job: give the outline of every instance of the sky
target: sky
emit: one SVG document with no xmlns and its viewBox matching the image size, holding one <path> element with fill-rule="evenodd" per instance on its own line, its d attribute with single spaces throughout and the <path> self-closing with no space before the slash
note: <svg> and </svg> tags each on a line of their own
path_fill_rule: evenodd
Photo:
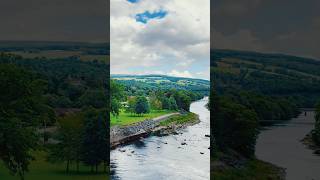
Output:
<svg viewBox="0 0 320 180">
<path fill-rule="evenodd" d="M 95 42 L 109 42 L 109 19 L 108 15 L 109 11 L 109 4 L 107 0 L 1 0 L 0 3 L 0 40 L 37 41 L 60 41 Z"/>
<path fill-rule="evenodd" d="M 320 30 L 320 0 L 243 0 L 214 0 L 211 4 L 211 14 L 213 19 L 212 24 L 212 47 L 216 48 L 246 50 L 264 52 L 282 53 L 287 54 L 315 58 L 320 59 L 320 52 L 319 48 L 320 36 L 319 34 Z"/>
<path fill-rule="evenodd" d="M 161 74 L 173 76 L 205 79 L 209 79 L 210 51 L 210 0 L 110 0 L 110 19 L 111 23 L 110 36 L 111 60 L 111 74 Z"/>
</svg>

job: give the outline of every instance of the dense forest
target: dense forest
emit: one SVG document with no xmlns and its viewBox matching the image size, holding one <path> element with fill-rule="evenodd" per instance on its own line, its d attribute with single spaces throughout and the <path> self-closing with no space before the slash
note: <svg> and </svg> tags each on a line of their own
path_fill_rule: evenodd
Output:
<svg viewBox="0 0 320 180">
<path fill-rule="evenodd" d="M 226 50 L 218 50 L 216 49 L 211 51 L 211 59 L 212 65 L 211 70 L 213 74 L 212 78 L 215 82 L 215 88 L 219 94 L 228 89 L 251 91 L 274 97 L 283 97 L 289 99 L 299 107 L 314 107 L 316 102 L 318 101 L 320 91 L 320 61 L 312 59 L 278 54 L 264 54 L 260 53 Z"/>
<path fill-rule="evenodd" d="M 214 49 L 211 52 L 211 79 L 213 82 L 210 97 L 210 108 L 213 115 L 211 121 L 213 138 L 212 138 L 213 151 L 211 151 L 213 160 L 223 162 L 237 170 L 235 167 L 245 167 L 245 169 L 267 167 L 264 163 L 255 159 L 255 148 L 256 140 L 260 130 L 261 125 L 267 125 L 274 122 L 291 119 L 299 114 L 299 108 L 314 107 L 320 96 L 320 61 L 306 58 L 277 54 L 265 54 L 253 52 Z M 223 171 L 213 170 L 213 176 L 220 177 L 226 177 Z M 253 178 L 254 174 L 246 174 L 249 178 Z M 313 137 L 318 137 L 316 129 Z"/>
<path fill-rule="evenodd" d="M 128 95 L 147 93 L 154 90 L 154 89 L 163 90 L 171 89 L 182 90 L 190 91 L 203 96 L 208 96 L 210 89 L 210 83 L 208 80 L 177 77 L 168 76 L 164 75 L 111 75 L 111 78 L 117 80 L 122 84 L 125 85 Z"/>
<path fill-rule="evenodd" d="M 10 53 L 0 53 L 1 85 L 1 95 L 0 106 L 1 110 L 0 131 L 0 157 L 4 164 L 12 174 L 17 174 L 23 179 L 25 175 L 34 159 L 38 159 L 40 154 L 44 153 L 47 163 L 58 164 L 65 163 L 66 173 L 70 172 L 72 166 L 76 172 L 88 168 L 92 171 L 98 172 L 99 167 L 103 166 L 103 171 L 106 173 L 109 161 L 108 150 L 109 152 L 109 126 L 107 120 L 109 116 L 108 92 L 109 80 L 109 64 L 104 62 L 94 60 L 82 61 L 77 56 L 73 56 L 62 58 L 48 58 L 42 57 L 28 58 Z M 49 169 L 56 166 L 51 165 L 47 165 Z"/>
</svg>

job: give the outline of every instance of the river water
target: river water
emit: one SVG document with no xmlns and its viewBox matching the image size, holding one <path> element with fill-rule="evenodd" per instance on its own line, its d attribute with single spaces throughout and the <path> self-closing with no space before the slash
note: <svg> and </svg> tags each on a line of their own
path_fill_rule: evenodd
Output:
<svg viewBox="0 0 320 180">
<path fill-rule="evenodd" d="M 199 115 L 201 123 L 191 126 L 179 131 L 179 135 L 172 135 L 160 137 L 156 136 L 151 136 L 142 140 L 137 141 L 129 145 L 123 146 L 111 151 L 111 179 L 115 180 L 119 179 L 120 180 L 206 180 L 210 179 L 210 150 L 208 149 L 210 146 L 210 138 L 205 136 L 206 134 L 210 134 L 210 113 L 205 106 L 208 102 L 208 98 L 207 98 L 191 103 L 190 111 Z M 181 145 L 182 142 L 186 142 L 188 145 Z"/>
<path fill-rule="evenodd" d="M 262 130 L 257 141 L 256 150 L 256 154 L 257 158 L 284 168 L 286 168 L 286 174 L 287 172 L 286 180 L 320 180 L 320 156 L 313 154 L 313 151 L 307 148 L 301 141 L 314 127 L 314 111 L 308 111 L 306 117 L 303 112 L 298 118 L 295 118 L 285 123 L 270 127 L 266 130 Z"/>
</svg>

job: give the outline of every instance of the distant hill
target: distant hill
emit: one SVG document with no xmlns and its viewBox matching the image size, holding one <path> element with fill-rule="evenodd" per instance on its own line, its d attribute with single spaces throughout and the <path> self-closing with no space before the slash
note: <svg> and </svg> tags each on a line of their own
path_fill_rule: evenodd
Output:
<svg viewBox="0 0 320 180">
<path fill-rule="evenodd" d="M 109 43 L 99 43 L 77 42 L 64 42 L 42 41 L 0 41 L 0 52 L 10 53 L 21 56 L 24 58 L 32 58 L 30 59 L 38 58 L 57 59 L 73 57 L 74 58 L 78 58 L 85 61 L 95 61 L 93 60 L 109 63 L 109 55 L 110 53 L 109 48 Z"/>
<path fill-rule="evenodd" d="M 111 78 L 117 80 L 121 83 L 127 86 L 134 87 L 138 89 L 146 89 L 144 90 L 151 89 L 179 89 L 188 90 L 206 95 L 208 95 L 210 90 L 210 81 L 207 80 L 197 79 L 179 77 L 175 77 L 163 75 L 111 75 Z"/>
<path fill-rule="evenodd" d="M 301 106 L 313 106 L 320 96 L 320 61 L 315 59 L 279 54 L 270 54 L 244 51 L 226 50 L 215 49 L 211 51 L 211 78 L 218 92 L 222 93 L 230 89 L 237 90 L 243 90 L 254 91 L 268 95 L 277 96 L 285 96 L 293 98 Z"/>
<path fill-rule="evenodd" d="M 109 43 L 99 43 L 79 42 L 70 42 L 40 41 L 0 41 L 0 51 L 10 52 L 11 51 L 25 51 L 56 50 L 61 50 L 78 51 L 80 50 L 88 52 L 93 52 L 88 50 L 95 50 L 95 52 L 98 48 L 100 50 L 100 54 L 109 54 Z"/>
</svg>

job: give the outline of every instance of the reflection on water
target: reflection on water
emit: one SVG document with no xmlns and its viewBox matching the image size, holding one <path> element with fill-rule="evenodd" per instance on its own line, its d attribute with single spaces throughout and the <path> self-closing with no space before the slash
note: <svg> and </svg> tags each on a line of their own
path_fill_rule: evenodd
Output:
<svg viewBox="0 0 320 180">
<path fill-rule="evenodd" d="M 302 144 L 301 141 L 314 127 L 314 112 L 309 111 L 306 116 L 302 113 L 298 118 L 295 118 L 283 125 L 279 126 L 274 126 L 262 131 L 258 139 L 256 149 L 256 154 L 257 158 L 272 163 L 281 167 L 286 168 L 287 178 L 289 180 L 320 180 L 320 156 L 314 155 L 312 150 L 309 149 Z"/>
<path fill-rule="evenodd" d="M 210 150 L 208 149 L 210 145 L 210 138 L 204 136 L 210 133 L 210 114 L 205 106 L 208 101 L 207 97 L 205 99 L 192 103 L 190 109 L 193 112 L 199 115 L 201 122 L 196 125 L 188 127 L 180 131 L 177 135 L 161 136 L 163 137 L 152 136 L 135 142 L 135 143 L 121 147 L 111 151 L 111 165 L 112 179 L 131 180 L 163 180 L 208 180 L 210 176 Z M 185 141 L 186 145 L 182 145 Z"/>
</svg>

